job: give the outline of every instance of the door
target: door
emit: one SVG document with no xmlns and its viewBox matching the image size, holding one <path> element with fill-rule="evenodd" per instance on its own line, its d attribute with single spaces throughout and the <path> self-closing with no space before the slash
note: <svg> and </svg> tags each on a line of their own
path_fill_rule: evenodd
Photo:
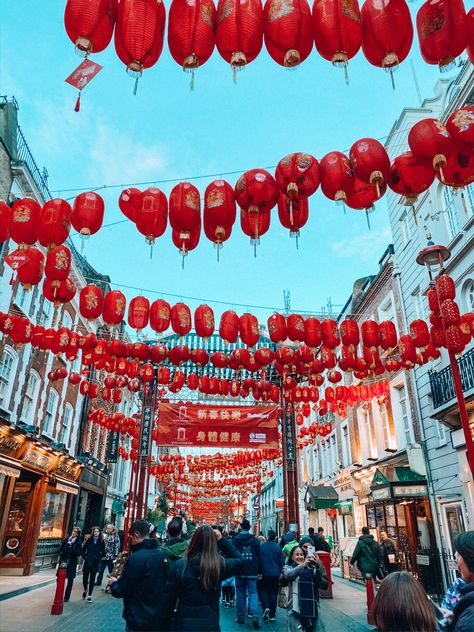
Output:
<svg viewBox="0 0 474 632">
<path fill-rule="evenodd" d="M 449 549 L 454 552 L 454 538 L 460 533 L 465 531 L 465 524 L 462 506 L 460 502 L 453 503 L 444 505 L 444 509 L 448 538 Z"/>
</svg>

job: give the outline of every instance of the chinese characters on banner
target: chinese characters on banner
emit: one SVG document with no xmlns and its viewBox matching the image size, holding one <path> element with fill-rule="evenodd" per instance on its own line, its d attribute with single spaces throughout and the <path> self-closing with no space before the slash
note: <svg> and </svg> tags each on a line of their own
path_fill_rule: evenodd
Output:
<svg viewBox="0 0 474 632">
<path fill-rule="evenodd" d="M 285 435 L 285 451 L 287 460 L 295 460 L 295 442 L 294 421 L 293 416 L 291 412 L 285 412 L 283 416 L 283 431 Z"/>
<path fill-rule="evenodd" d="M 153 419 L 153 406 L 150 404 L 143 406 L 142 420 L 141 427 L 140 437 L 139 452 L 140 457 L 148 457 L 150 454 L 151 437 L 152 433 Z"/>
<path fill-rule="evenodd" d="M 117 463 L 118 454 L 118 450 L 120 443 L 120 433 L 111 431 L 108 437 L 106 455 L 107 453 L 107 459 L 109 463 Z"/>
<path fill-rule="evenodd" d="M 103 67 L 101 65 L 86 59 L 67 77 L 65 81 L 80 91 L 76 102 L 75 109 L 77 113 L 80 109 L 80 104 L 81 92 Z"/>
<path fill-rule="evenodd" d="M 275 406 L 218 406 L 184 403 L 169 403 L 161 402 L 159 406 L 158 425 L 158 437 L 157 444 L 161 446 L 191 446 L 248 447 L 259 447 L 278 448 L 278 434 L 279 408 Z"/>
</svg>

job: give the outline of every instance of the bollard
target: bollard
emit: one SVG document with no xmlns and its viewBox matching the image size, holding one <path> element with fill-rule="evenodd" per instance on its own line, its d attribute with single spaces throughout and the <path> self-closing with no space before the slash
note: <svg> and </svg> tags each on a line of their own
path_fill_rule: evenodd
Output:
<svg viewBox="0 0 474 632">
<path fill-rule="evenodd" d="M 54 601 L 51 608 L 51 615 L 59 615 L 63 613 L 64 593 L 65 589 L 66 573 L 67 566 L 63 561 L 59 566 L 57 573 L 57 579 L 56 590 L 55 594 Z"/>
<path fill-rule="evenodd" d="M 321 598 L 331 599 L 333 598 L 332 589 L 333 582 L 331 574 L 331 566 L 330 553 L 322 551 L 317 551 L 316 553 L 322 562 L 325 569 L 328 580 L 328 588 L 324 590 L 319 588 L 319 593 Z"/>
<path fill-rule="evenodd" d="M 373 604 L 375 596 L 374 593 L 374 582 L 373 578 L 371 574 L 366 574 L 365 579 L 366 584 L 367 602 L 367 621 L 369 625 L 375 625 L 372 608 L 373 608 Z"/>
</svg>

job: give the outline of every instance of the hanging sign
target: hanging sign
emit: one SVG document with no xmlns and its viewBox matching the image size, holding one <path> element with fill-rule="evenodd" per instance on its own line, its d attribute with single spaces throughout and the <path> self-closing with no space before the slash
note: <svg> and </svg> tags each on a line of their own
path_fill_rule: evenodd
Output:
<svg viewBox="0 0 474 632">
<path fill-rule="evenodd" d="M 278 448 L 278 432 L 279 410 L 277 406 L 216 406 L 200 404 L 182 403 L 163 403 L 159 404 L 157 446 L 190 446 L 249 447 L 257 448 L 261 447 Z"/>
<path fill-rule="evenodd" d="M 144 405 L 143 408 L 141 428 L 139 449 L 139 453 L 141 457 L 148 457 L 150 453 L 151 438 L 153 421 L 153 405 Z"/>
<path fill-rule="evenodd" d="M 17 270 L 30 261 L 30 257 L 24 251 L 17 249 L 5 257 L 4 260 L 13 270 Z"/>
<path fill-rule="evenodd" d="M 79 90 L 82 90 L 98 73 L 104 67 L 87 59 L 86 59 L 67 77 L 65 81 Z"/>
<path fill-rule="evenodd" d="M 115 432 L 111 431 L 108 436 L 107 449 L 106 453 L 107 455 L 107 459 L 109 463 L 117 463 L 118 454 L 118 450 L 120 443 L 120 436 L 119 432 Z"/>
<path fill-rule="evenodd" d="M 292 412 L 286 411 L 283 416 L 284 420 L 283 422 L 284 426 L 285 440 L 285 452 L 287 460 L 295 460 L 296 454 L 295 440 L 294 417 Z"/>
</svg>

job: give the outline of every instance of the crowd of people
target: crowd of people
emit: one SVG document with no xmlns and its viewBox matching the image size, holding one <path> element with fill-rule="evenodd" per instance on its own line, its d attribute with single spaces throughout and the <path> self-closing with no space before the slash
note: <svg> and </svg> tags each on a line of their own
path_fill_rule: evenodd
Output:
<svg viewBox="0 0 474 632">
<path fill-rule="evenodd" d="M 288 531 L 277 543 L 275 531 L 253 536 L 249 520 L 242 520 L 237 533 L 227 532 L 219 525 L 196 525 L 176 515 L 168 523 L 165 543 L 158 539 L 156 529 L 143 520 L 137 520 L 130 526 L 130 553 L 119 553 L 120 541 L 115 527 L 108 525 L 103 535 L 97 526 L 82 541 L 80 529 L 75 528 L 61 546 L 60 560 L 66 564 L 67 582 L 64 600 L 69 601 L 79 558 L 84 557 L 82 598 L 91 601 L 94 586 L 102 583 L 105 568 L 109 571 L 106 590 L 114 597 L 123 599 L 123 614 L 127 632 L 149 631 L 162 632 L 220 632 L 220 601 L 225 609 L 235 607 L 237 625 L 250 618 L 254 629 L 261 628 L 261 620 L 270 624 L 275 621 L 278 605 L 286 611 L 288 632 L 315 632 L 318 623 L 320 591 L 328 588 L 329 582 L 320 554 L 331 550 L 321 527 L 316 535 L 311 527 L 308 534 L 298 539 L 295 532 Z M 382 532 L 380 546 L 365 526 L 351 560 L 367 581 L 378 580 L 373 615 L 378 632 L 474 632 L 474 532 L 461 533 L 455 540 L 456 560 L 459 577 L 449 589 L 441 605 L 437 606 L 426 594 L 420 583 L 408 572 L 398 570 L 397 544 Z"/>
</svg>

